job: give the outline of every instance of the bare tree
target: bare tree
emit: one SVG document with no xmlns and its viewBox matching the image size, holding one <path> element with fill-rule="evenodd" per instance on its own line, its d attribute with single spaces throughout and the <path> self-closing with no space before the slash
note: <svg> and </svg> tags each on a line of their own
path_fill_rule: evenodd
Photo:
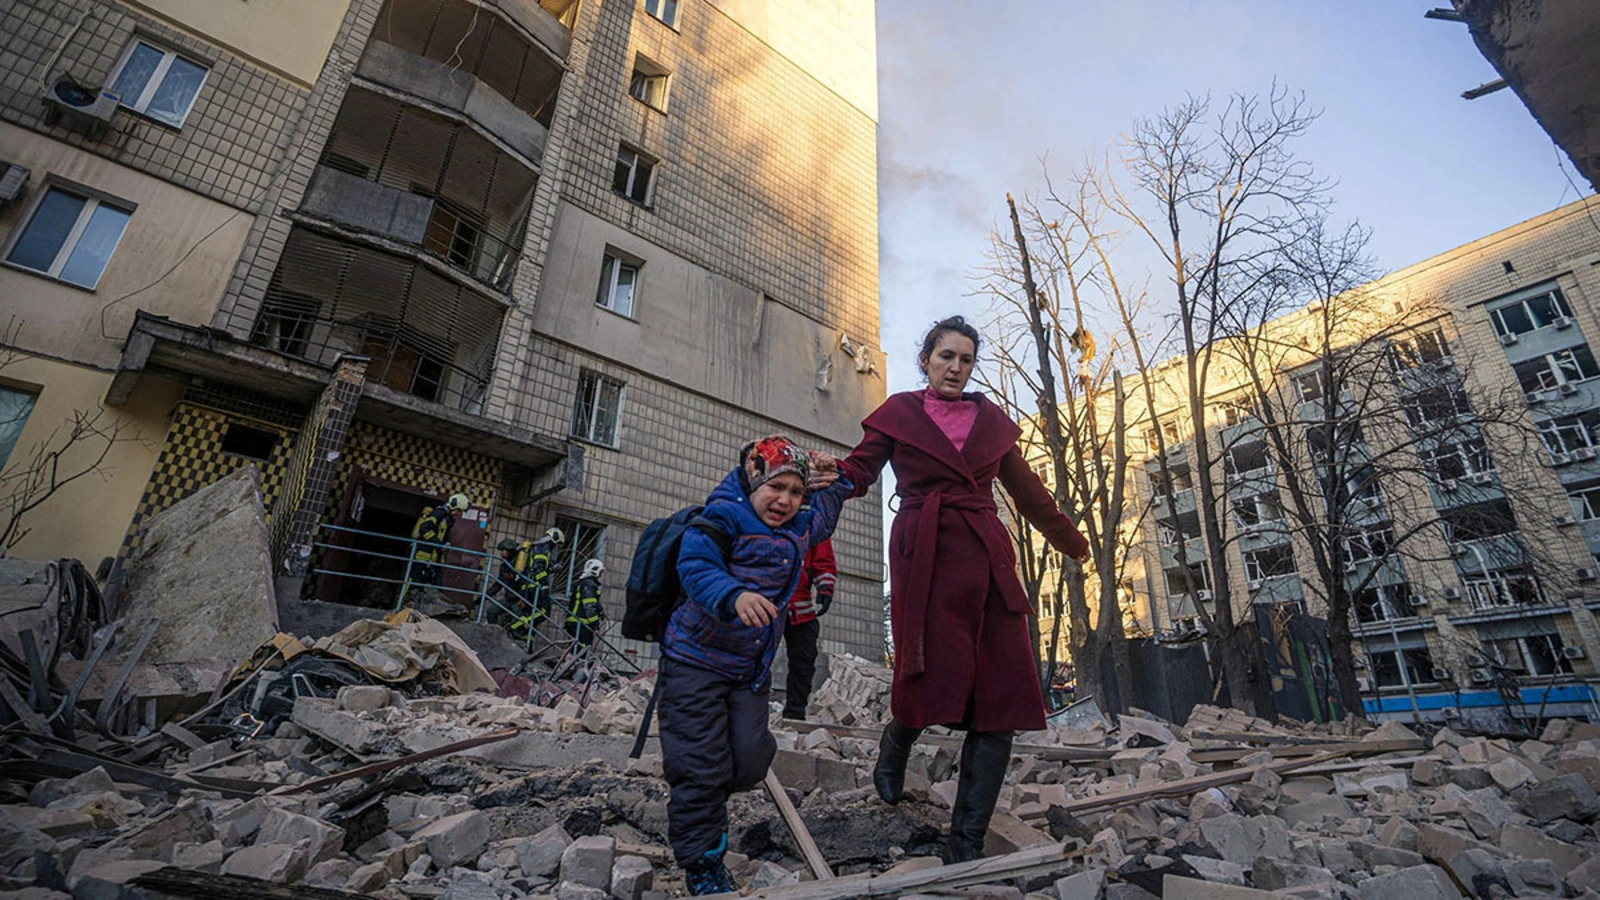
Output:
<svg viewBox="0 0 1600 900">
<path fill-rule="evenodd" d="M 107 477 L 106 463 L 114 445 L 139 438 L 124 421 L 101 406 L 94 409 L 75 409 L 42 440 L 36 442 L 19 456 L 15 450 L 0 474 L 0 555 L 14 547 L 30 532 L 24 519 L 68 485 L 89 476 Z M 0 371 L 19 362 L 23 356 L 15 347 L 22 328 L 21 320 L 12 319 L 0 335 Z M 26 414 L 14 411 L 9 425 L 17 425 Z"/>
<path fill-rule="evenodd" d="M 1028 458 L 1047 460 L 1040 473 L 1062 508 L 1074 513 L 1092 551 L 1088 571 L 1041 548 L 1027 524 L 1013 515 L 1013 531 L 1029 592 L 1036 597 L 1047 574 L 1054 572 L 1052 632 L 1041 678 L 1047 684 L 1056 667 L 1063 619 L 1080 694 L 1123 705 L 1131 682 L 1123 636 L 1122 574 L 1128 555 L 1130 531 L 1125 525 L 1127 451 L 1123 438 L 1122 385 L 1112 366 L 1116 342 L 1099 353 L 1085 311 L 1085 300 L 1103 290 L 1098 261 L 1075 226 L 1066 228 L 1042 215 L 1037 205 L 1025 199 L 1020 207 L 1008 196 L 1011 236 L 995 235 L 982 291 L 991 297 L 990 346 L 996 365 L 981 377 L 990 391 L 1014 417 L 1027 423 Z M 1103 661 L 1109 653 L 1121 691 L 1111 692 L 1103 678 Z"/>
</svg>

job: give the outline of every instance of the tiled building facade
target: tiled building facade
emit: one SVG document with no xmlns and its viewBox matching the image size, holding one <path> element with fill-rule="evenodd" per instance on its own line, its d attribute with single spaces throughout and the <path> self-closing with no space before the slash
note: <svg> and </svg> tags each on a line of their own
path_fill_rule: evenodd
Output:
<svg viewBox="0 0 1600 900">
<path fill-rule="evenodd" d="M 1386 424 L 1371 420 L 1351 438 L 1365 454 L 1403 453 L 1409 461 L 1352 487 L 1346 517 L 1352 530 L 1344 545 L 1347 586 L 1367 585 L 1351 598 L 1358 673 L 1369 713 L 1410 719 L 1414 701 L 1423 717 L 1441 722 L 1474 707 L 1507 707 L 1517 716 L 1600 715 L 1595 703 L 1600 647 L 1600 470 L 1600 368 L 1593 348 L 1600 339 L 1600 232 L 1581 201 L 1396 272 L 1362 289 L 1407 325 L 1370 400 L 1402 412 Z M 1254 621 L 1257 607 L 1295 607 L 1325 617 L 1309 548 L 1289 517 L 1282 479 L 1252 410 L 1246 373 L 1219 363 L 1209 383 L 1207 434 L 1226 530 L 1229 585 L 1237 621 Z M 1152 368 L 1173 493 L 1166 497 L 1149 414 L 1130 415 L 1130 447 L 1142 450 L 1130 481 L 1143 515 L 1130 568 L 1146 628 L 1171 637 L 1192 629 L 1197 606 L 1213 609 L 1216 590 L 1199 525 L 1189 426 L 1181 413 L 1183 366 L 1175 364 Z M 1289 364 L 1268 379 L 1301 421 L 1319 420 L 1320 377 L 1303 362 Z M 1303 310 L 1267 324 L 1285 347 L 1322 320 Z M 1177 548 L 1184 541 L 1193 578 L 1185 580 Z M 1398 533 L 1405 549 L 1389 551 Z"/>
<path fill-rule="evenodd" d="M 486 544 L 560 525 L 573 537 L 566 565 L 600 553 L 615 614 L 636 534 L 648 520 L 704 498 L 748 438 L 782 430 L 813 446 L 844 451 L 885 391 L 877 345 L 875 97 L 871 8 L 814 13 L 800 3 L 729 0 L 427 0 L 273 1 L 302 24 L 269 42 L 259 22 L 182 18 L 184 3 L 24 0 L 3 15 L 12 40 L 0 54 L 0 161 L 29 169 L 28 186 L 0 211 L 0 287 L 25 298 L 28 318 L 65 326 L 19 332 L 24 364 L 0 372 L 0 382 L 31 410 L 17 445 L 40 441 L 51 418 L 92 403 L 140 435 L 119 445 L 113 505 L 142 520 L 185 495 L 184 484 L 253 461 L 269 474 L 268 508 L 281 574 L 304 578 L 304 596 L 351 601 L 350 592 L 318 581 L 345 553 L 330 525 L 399 535 L 425 504 L 459 490 L 469 495 Z M 880 503 L 871 497 L 849 507 L 838 537 L 841 595 L 822 645 L 874 657 L 882 648 Z M 112 115 L 53 109 L 38 96 L 61 73 L 86 89 L 125 85 Z M 63 531 L 30 537 L 44 553 L 107 554 L 137 540 L 137 527 L 118 534 Z M 47 230 L 52 190 L 116 216 L 122 230 L 96 244 L 91 212 L 63 235 Z M 71 283 L 76 247 L 106 257 L 89 283 Z M 54 239 L 49 266 L 24 251 Z"/>
</svg>

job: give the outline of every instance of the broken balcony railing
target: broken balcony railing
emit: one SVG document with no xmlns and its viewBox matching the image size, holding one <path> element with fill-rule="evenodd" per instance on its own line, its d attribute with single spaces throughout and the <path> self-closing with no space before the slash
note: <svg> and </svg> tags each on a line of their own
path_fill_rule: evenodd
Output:
<svg viewBox="0 0 1600 900">
<path fill-rule="evenodd" d="M 479 623 L 492 620 L 522 622 L 532 613 L 531 590 L 542 590 L 547 622 L 565 623 L 571 613 L 570 599 L 542 589 L 519 588 L 499 577 L 503 559 L 494 553 L 333 525 L 324 525 L 325 536 L 313 544 L 322 560 L 311 572 L 320 579 L 351 579 L 369 585 L 392 586 L 394 599 L 390 607 L 394 611 L 417 601 L 417 592 L 435 592 L 443 601 L 460 607 Z M 634 675 L 641 671 L 626 652 L 607 639 L 603 629 L 597 629 L 591 639 L 594 650 L 610 655 Z M 540 642 L 539 651 L 563 643 L 545 636 L 535 622 L 512 631 L 531 655 L 536 641 Z M 442 583 L 423 583 L 424 567 L 437 569 Z M 418 552 L 431 550 L 445 557 L 436 562 L 417 559 Z M 385 549 L 353 546 L 356 539 Z"/>
</svg>

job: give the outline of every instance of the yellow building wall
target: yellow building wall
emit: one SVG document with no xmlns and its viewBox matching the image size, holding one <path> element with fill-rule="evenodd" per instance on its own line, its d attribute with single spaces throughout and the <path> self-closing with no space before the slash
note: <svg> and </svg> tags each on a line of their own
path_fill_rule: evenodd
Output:
<svg viewBox="0 0 1600 900">
<path fill-rule="evenodd" d="M 166 20 L 169 24 L 201 36 L 309 88 L 315 83 L 348 8 L 348 0 L 124 0 L 128 5 Z"/>
<path fill-rule="evenodd" d="M 189 324 L 209 324 L 246 239 L 251 215 L 104 158 L 10 124 L 0 123 L 0 147 L 6 160 L 32 170 L 26 199 L 0 210 L 0 246 L 8 242 L 44 192 L 46 176 L 54 176 L 138 205 L 96 288 L 92 291 L 17 268 L 0 266 L 0 308 L 20 329 L 15 343 L 30 352 L 111 369 L 120 361 L 122 343 L 138 309 Z"/>
<path fill-rule="evenodd" d="M 116 555 L 167 431 L 170 414 L 184 391 L 180 383 L 147 377 L 128 404 L 120 408 L 103 408 L 101 421 L 107 429 L 121 427 L 123 439 L 112 446 L 99 471 L 69 483 L 24 517 L 25 536 L 8 551 L 13 556 L 38 559 L 75 556 L 93 569 L 103 557 Z M 37 400 L 3 474 L 8 477 L 25 468 L 40 448 L 59 448 L 78 411 L 96 414 L 112 378 L 110 373 L 52 360 L 23 355 L 0 368 L 0 384 L 37 392 Z M 60 459 L 61 472 L 69 472 L 97 455 L 103 443 L 84 442 Z M 0 497 L 0 516 L 9 517 L 10 497 Z"/>
</svg>

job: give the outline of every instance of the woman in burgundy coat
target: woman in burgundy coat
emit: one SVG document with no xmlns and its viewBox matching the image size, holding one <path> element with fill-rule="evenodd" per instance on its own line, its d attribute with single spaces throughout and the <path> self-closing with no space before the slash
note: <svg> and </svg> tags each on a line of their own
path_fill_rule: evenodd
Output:
<svg viewBox="0 0 1600 900">
<path fill-rule="evenodd" d="M 1012 539 L 997 515 L 992 486 L 997 477 L 1021 513 L 1059 551 L 1080 561 L 1088 557 L 1088 544 L 1030 468 L 1015 445 L 1021 430 L 980 393 L 964 393 L 980 342 L 978 332 L 957 315 L 935 324 L 926 336 L 918 360 L 929 383 L 927 389 L 893 395 L 863 421 L 864 439 L 838 467 L 860 496 L 868 490 L 886 463 L 894 467 L 900 503 L 889 537 L 891 612 L 895 652 L 890 721 L 884 729 L 873 782 L 886 803 L 899 802 L 909 753 L 921 729 L 938 724 L 966 729 L 945 862 L 980 858 L 988 825 L 1009 763 L 1013 732 L 1044 728 L 1044 709 L 1028 627 L 1029 601 L 1017 577 Z"/>
</svg>

